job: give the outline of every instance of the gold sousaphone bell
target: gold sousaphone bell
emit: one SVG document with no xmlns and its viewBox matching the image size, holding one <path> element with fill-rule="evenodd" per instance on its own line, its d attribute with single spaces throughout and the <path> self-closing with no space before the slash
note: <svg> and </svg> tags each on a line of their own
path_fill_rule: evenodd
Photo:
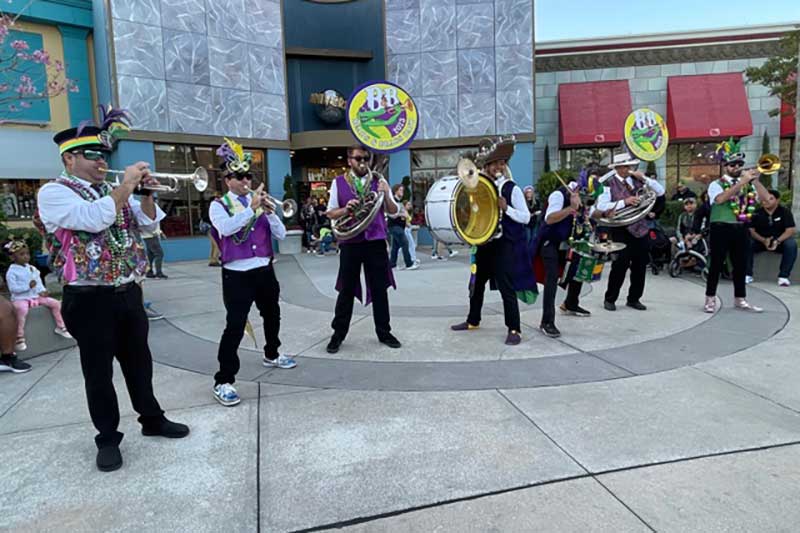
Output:
<svg viewBox="0 0 800 533">
<path fill-rule="evenodd" d="M 462 186 L 462 190 L 457 196 L 452 208 L 454 212 L 452 217 L 455 223 L 455 230 L 466 243 L 472 245 L 480 245 L 491 239 L 497 233 L 500 217 L 498 206 L 498 193 L 493 181 L 479 170 L 473 161 L 464 158 L 459 161 L 457 168 L 457 174 Z"/>
</svg>

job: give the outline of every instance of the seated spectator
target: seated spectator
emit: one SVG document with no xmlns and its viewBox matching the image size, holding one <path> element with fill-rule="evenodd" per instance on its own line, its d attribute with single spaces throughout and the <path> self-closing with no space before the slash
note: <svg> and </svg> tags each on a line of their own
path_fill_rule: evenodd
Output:
<svg viewBox="0 0 800 533">
<path fill-rule="evenodd" d="M 10 241 L 5 247 L 11 257 L 12 262 L 6 274 L 6 280 L 17 319 L 17 336 L 15 349 L 22 351 L 27 349 L 26 341 L 24 332 L 27 315 L 30 309 L 41 305 L 49 308 L 57 325 L 55 333 L 66 338 L 72 338 L 65 326 L 61 313 L 61 305 L 59 301 L 49 297 L 38 270 L 29 264 L 30 252 L 24 241 Z"/>
<path fill-rule="evenodd" d="M 794 218 L 790 210 L 780 204 L 780 193 L 776 190 L 769 190 L 767 197 L 763 199 L 761 207 L 754 212 L 750 226 L 751 244 L 749 250 L 746 277 L 748 282 L 753 282 L 753 272 L 754 254 L 766 251 L 780 253 L 782 257 L 779 269 L 778 280 L 778 286 L 789 286 L 791 272 L 797 257 L 797 243 L 795 239 L 796 230 Z"/>
<path fill-rule="evenodd" d="M 679 215 L 676 226 L 675 232 L 675 236 L 669 239 L 673 244 L 673 255 L 679 248 L 687 250 L 692 249 L 697 242 L 700 235 L 694 232 L 694 220 L 696 211 L 697 203 L 695 198 L 686 198 L 683 202 L 684 211 Z M 687 258 L 687 264 L 682 265 L 688 268 L 690 262 Z"/>
<path fill-rule="evenodd" d="M 319 235 L 317 240 L 318 248 L 318 255 L 325 255 L 329 251 L 331 251 L 334 241 L 334 237 L 332 233 L 331 229 L 328 224 L 319 229 Z"/>
<path fill-rule="evenodd" d="M 709 221 L 711 207 L 707 191 L 706 191 L 701 194 L 699 204 L 693 218 L 693 224 L 692 233 L 697 234 L 703 234 L 709 229 L 710 219 Z"/>
<path fill-rule="evenodd" d="M 673 201 L 680 200 L 684 200 L 688 198 L 695 198 L 698 196 L 683 183 L 679 182 L 677 186 L 676 192 L 672 195 L 671 200 Z"/>
</svg>

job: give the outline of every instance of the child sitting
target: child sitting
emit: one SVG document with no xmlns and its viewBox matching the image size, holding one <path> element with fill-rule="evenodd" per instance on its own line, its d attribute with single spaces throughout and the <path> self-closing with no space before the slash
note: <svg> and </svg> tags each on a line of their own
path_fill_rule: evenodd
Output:
<svg viewBox="0 0 800 533">
<path fill-rule="evenodd" d="M 24 333 L 26 318 L 30 308 L 42 305 L 49 308 L 57 325 L 55 333 L 65 338 L 72 338 L 66 328 L 60 311 L 61 306 L 59 301 L 49 297 L 45 287 L 42 282 L 39 270 L 29 264 L 30 252 L 24 241 L 12 241 L 5 246 L 13 263 L 9 267 L 6 276 L 7 286 L 11 294 L 12 303 L 15 309 L 18 324 L 15 350 L 23 351 L 27 349 Z"/>
<path fill-rule="evenodd" d="M 332 243 L 334 242 L 334 238 L 331 229 L 326 225 L 321 227 L 319 231 L 318 250 L 318 255 L 325 255 L 326 252 L 331 251 Z"/>
</svg>

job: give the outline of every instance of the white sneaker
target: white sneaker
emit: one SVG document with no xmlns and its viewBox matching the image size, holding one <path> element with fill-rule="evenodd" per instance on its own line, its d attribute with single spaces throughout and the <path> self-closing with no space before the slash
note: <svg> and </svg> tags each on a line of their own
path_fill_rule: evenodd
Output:
<svg viewBox="0 0 800 533">
<path fill-rule="evenodd" d="M 788 278 L 779 277 L 778 280 L 778 286 L 783 287 L 788 287 L 792 284 Z"/>
<path fill-rule="evenodd" d="M 763 308 L 752 305 L 747 302 L 745 298 L 734 298 L 734 307 L 739 310 L 751 312 L 755 313 L 759 313 L 763 312 Z"/>
<path fill-rule="evenodd" d="M 408 267 L 407 266 L 407 270 L 415 270 L 419 269 L 419 263 L 415 263 Z"/>
<path fill-rule="evenodd" d="M 15 351 L 23 351 L 27 350 L 27 346 L 26 342 L 24 338 L 23 338 L 16 340 L 15 347 Z"/>
<path fill-rule="evenodd" d="M 749 276 L 749 275 L 745 277 L 745 282 L 746 284 L 750 284 L 753 283 L 754 279 L 753 276 Z"/>
<path fill-rule="evenodd" d="M 225 406 L 232 406 L 240 403 L 241 399 L 236 390 L 232 384 L 224 383 L 226 384 L 219 384 L 213 387 L 213 393 L 218 402 Z"/>
<path fill-rule="evenodd" d="M 453 250 L 449 252 L 449 257 L 452 257 L 458 255 L 459 251 L 457 250 Z"/>
<path fill-rule="evenodd" d="M 291 357 L 281 354 L 275 359 L 269 359 L 265 356 L 263 357 L 262 362 L 263 366 L 268 367 L 274 367 L 282 369 L 291 369 L 296 367 L 297 365 L 296 361 Z"/>
<path fill-rule="evenodd" d="M 54 331 L 54 333 L 63 337 L 67 339 L 71 339 L 73 338 L 66 328 L 59 328 L 57 327 Z"/>
</svg>

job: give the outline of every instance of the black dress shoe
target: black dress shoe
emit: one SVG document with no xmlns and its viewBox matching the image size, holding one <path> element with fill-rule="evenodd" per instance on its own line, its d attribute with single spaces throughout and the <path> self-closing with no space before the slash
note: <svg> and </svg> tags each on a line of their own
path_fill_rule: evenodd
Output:
<svg viewBox="0 0 800 533">
<path fill-rule="evenodd" d="M 392 335 L 388 334 L 382 337 L 379 337 L 378 341 L 392 348 L 399 348 L 402 346 L 399 340 Z"/>
<path fill-rule="evenodd" d="M 118 446 L 107 446 L 99 449 L 98 450 L 96 461 L 97 468 L 101 471 L 106 472 L 114 471 L 120 468 L 123 463 L 122 457 Z"/>
<path fill-rule="evenodd" d="M 628 302 L 627 301 L 626 306 L 640 311 L 644 311 L 648 308 L 640 302 L 638 301 L 634 301 L 636 302 Z"/>
<path fill-rule="evenodd" d="M 153 426 L 142 426 L 142 434 L 145 436 L 160 436 L 168 438 L 182 438 L 188 435 L 190 431 L 189 427 L 183 424 L 174 422 L 164 419 L 159 425 Z"/>
<path fill-rule="evenodd" d="M 460 323 L 453 325 L 450 326 L 451 330 L 456 331 L 464 331 L 478 329 L 479 325 L 472 325 L 465 321 L 465 322 Z"/>
<path fill-rule="evenodd" d="M 340 347 L 343 341 L 334 335 L 329 342 L 326 348 L 326 351 L 331 354 L 334 354 L 338 352 Z"/>
<path fill-rule="evenodd" d="M 541 324 L 539 328 L 546 336 L 552 338 L 556 338 L 560 337 L 561 333 L 554 324 Z"/>
<path fill-rule="evenodd" d="M 604 309 L 610 311 L 616 311 L 616 307 L 615 303 L 607 301 L 604 301 Z"/>
</svg>

